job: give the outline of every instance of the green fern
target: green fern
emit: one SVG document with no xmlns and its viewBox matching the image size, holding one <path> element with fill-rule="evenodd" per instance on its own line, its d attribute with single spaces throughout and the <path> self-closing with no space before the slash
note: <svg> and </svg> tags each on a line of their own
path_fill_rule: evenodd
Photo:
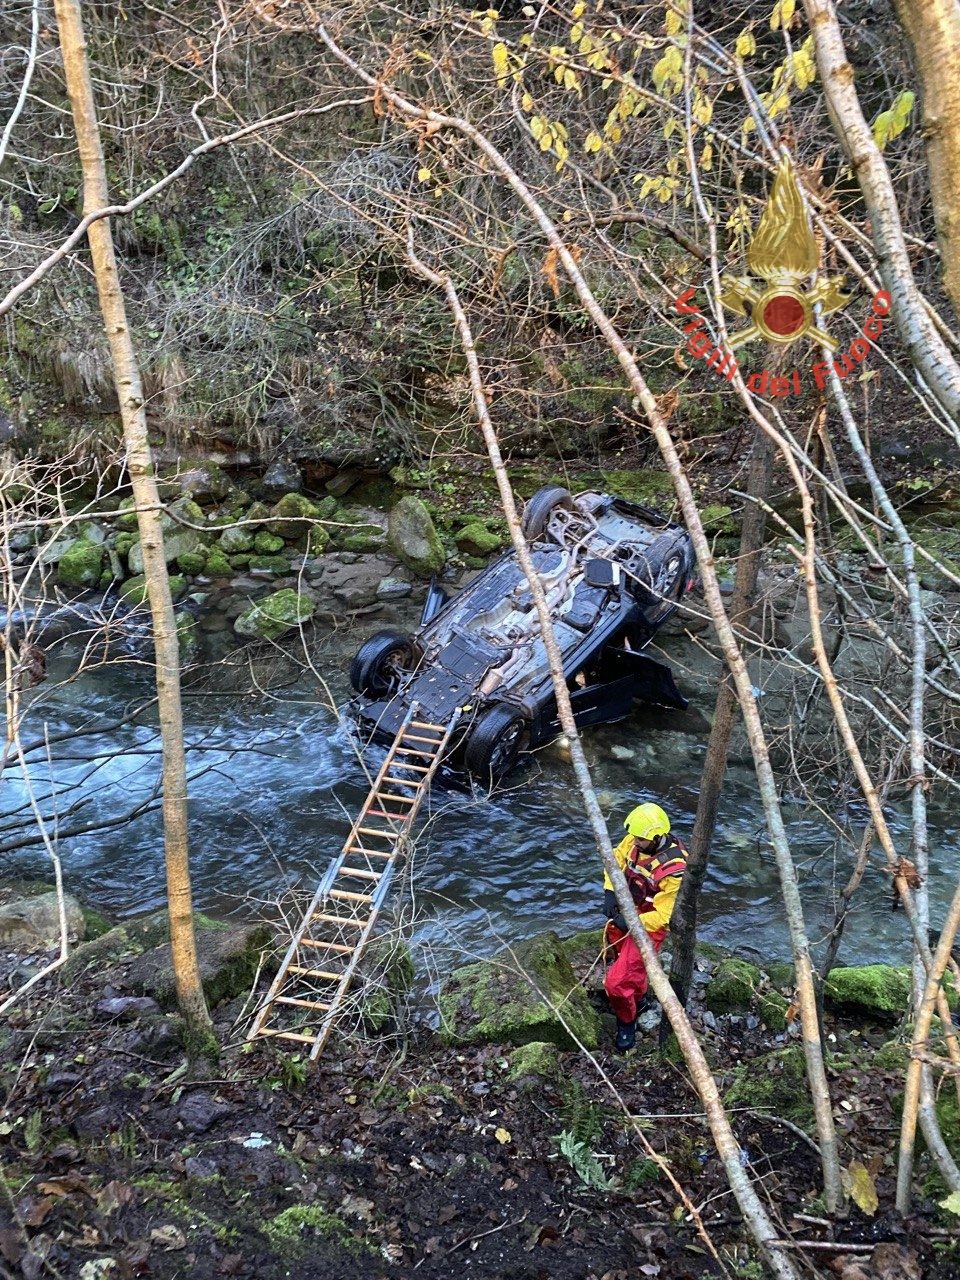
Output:
<svg viewBox="0 0 960 1280">
<path fill-rule="evenodd" d="M 555 1139 L 560 1153 L 568 1162 L 582 1183 L 593 1190 L 606 1191 L 611 1190 L 611 1182 L 598 1160 L 586 1142 L 578 1140 L 572 1131 L 565 1130 Z"/>
</svg>

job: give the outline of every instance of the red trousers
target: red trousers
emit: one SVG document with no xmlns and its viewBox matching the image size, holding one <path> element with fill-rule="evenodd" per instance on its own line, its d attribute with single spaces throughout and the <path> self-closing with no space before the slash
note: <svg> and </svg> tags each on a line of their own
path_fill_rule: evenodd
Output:
<svg viewBox="0 0 960 1280">
<path fill-rule="evenodd" d="M 643 998 L 648 988 L 648 976 L 644 962 L 638 947 L 629 934 L 623 935 L 611 924 L 607 932 L 616 951 L 616 958 L 608 969 L 604 986 L 613 1011 L 619 1021 L 627 1023 L 634 1021 L 637 1015 L 637 1002 Z M 651 942 L 659 953 L 666 936 L 666 930 L 648 933 Z"/>
</svg>

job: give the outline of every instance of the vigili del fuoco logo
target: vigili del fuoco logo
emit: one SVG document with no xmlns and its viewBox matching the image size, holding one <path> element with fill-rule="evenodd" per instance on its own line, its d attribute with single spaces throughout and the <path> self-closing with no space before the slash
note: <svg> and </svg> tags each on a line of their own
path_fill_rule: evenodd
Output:
<svg viewBox="0 0 960 1280">
<path fill-rule="evenodd" d="M 820 320 L 846 306 L 851 296 L 842 292 L 843 277 L 822 276 L 813 284 L 810 280 L 819 267 L 819 249 L 790 157 L 785 155 L 775 173 L 772 189 L 746 253 L 747 274 L 722 277 L 721 301 L 727 310 L 748 323 L 730 333 L 729 347 L 714 346 L 692 286 L 675 300 L 677 313 L 691 318 L 682 327 L 687 336 L 686 349 L 720 376 L 731 382 L 739 367 L 733 351 L 759 338 L 784 348 L 807 336 L 831 352 L 837 352 L 837 340 L 820 327 Z M 881 333 L 891 305 L 890 295 L 882 289 L 873 297 L 871 313 L 848 349 L 830 362 L 816 361 L 811 368 L 814 385 L 821 390 L 826 386 L 831 366 L 844 379 L 862 363 Z M 798 367 L 775 375 L 766 370 L 742 375 L 749 390 L 777 398 L 802 393 L 802 371 Z"/>
</svg>

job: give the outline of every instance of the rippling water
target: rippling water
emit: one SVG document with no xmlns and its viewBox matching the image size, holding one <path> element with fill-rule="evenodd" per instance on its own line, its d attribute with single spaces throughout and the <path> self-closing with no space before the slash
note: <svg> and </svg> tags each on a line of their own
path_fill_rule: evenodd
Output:
<svg viewBox="0 0 960 1280">
<path fill-rule="evenodd" d="M 196 902 L 211 913 L 250 913 L 294 883 L 309 889 L 346 835 L 348 820 L 366 793 L 365 777 L 349 737 L 331 711 L 316 702 L 316 682 L 304 680 L 274 696 L 188 694 L 185 706 L 191 775 L 192 864 Z M 554 745 L 512 777 L 509 788 L 489 798 L 436 789 L 417 848 L 411 884 L 397 900 L 415 908 L 416 934 L 427 971 L 441 969 L 455 951 L 480 954 L 548 927 L 568 932 L 600 922 L 597 861 L 569 765 Z M 604 810 L 617 839 L 626 809 L 644 798 L 656 798 L 669 811 L 680 834 L 690 834 L 707 731 L 704 715 L 647 711 L 617 725 L 586 731 L 585 744 Z M 765 843 L 761 811 L 751 770 L 742 762 L 731 766 L 721 805 L 720 828 L 702 906 L 703 937 L 769 957 L 788 953 L 775 868 Z M 52 780 L 62 823 L 114 818 L 154 795 L 159 767 L 159 738 L 154 728 L 128 725 L 62 749 L 51 774 L 42 762 L 34 771 L 35 786 L 53 802 Z M 164 885 L 160 815 L 155 810 L 125 824 L 64 839 L 62 851 L 67 886 L 110 914 L 123 916 L 162 906 Z M 49 694 L 45 716 L 52 735 L 69 726 L 112 720 L 153 694 L 148 667 L 132 664 L 102 667 Z M 803 872 L 808 924 L 815 942 L 832 918 L 832 892 L 847 879 L 847 862 L 837 857 L 825 824 L 787 806 L 788 829 Z M 888 881 L 872 863 L 843 946 L 846 960 L 889 959 L 907 954 L 903 916 L 890 911 Z M 939 808 L 932 813 L 933 863 L 947 872 L 958 864 L 959 813 Z M 318 662 L 336 697 L 345 696 L 345 642 L 333 641 Z M 47 866 L 41 847 L 2 854 L 0 872 L 43 874 Z M 8 768 L 0 810 L 0 830 L 27 800 L 17 770 Z M 685 684 L 705 712 L 712 706 L 711 681 L 687 673 Z M 906 851 L 909 814 L 905 803 L 890 815 Z M 950 888 L 948 873 L 936 881 L 934 920 L 938 919 Z M 76 660 L 68 646 L 55 665 L 55 677 Z M 695 663 L 694 651 L 673 642 L 673 657 Z M 81 796 L 86 804 L 78 819 L 69 812 Z M 25 737 L 36 736 L 39 722 L 33 717 Z"/>
</svg>

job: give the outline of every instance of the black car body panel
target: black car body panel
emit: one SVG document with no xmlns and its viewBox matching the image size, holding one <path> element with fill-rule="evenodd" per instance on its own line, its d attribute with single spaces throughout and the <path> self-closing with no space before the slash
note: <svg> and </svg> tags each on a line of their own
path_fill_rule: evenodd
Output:
<svg viewBox="0 0 960 1280">
<path fill-rule="evenodd" d="M 694 549 L 684 528 L 650 509 L 607 494 L 588 492 L 575 497 L 556 489 L 559 498 L 531 546 L 531 555 L 545 592 L 578 726 L 624 718 L 636 699 L 682 709 L 687 705 L 669 669 L 642 652 L 693 584 Z M 439 585 L 432 584 L 405 663 L 379 691 L 361 690 L 351 709 L 364 737 L 389 743 L 415 702 L 417 718 L 445 725 L 458 709 L 462 715 L 449 760 L 455 766 L 472 724 L 493 703 L 514 708 L 523 717 L 525 746 L 537 747 L 559 732 L 555 698 L 538 617 L 525 576 L 512 549 L 497 558 L 451 599 Z"/>
</svg>

